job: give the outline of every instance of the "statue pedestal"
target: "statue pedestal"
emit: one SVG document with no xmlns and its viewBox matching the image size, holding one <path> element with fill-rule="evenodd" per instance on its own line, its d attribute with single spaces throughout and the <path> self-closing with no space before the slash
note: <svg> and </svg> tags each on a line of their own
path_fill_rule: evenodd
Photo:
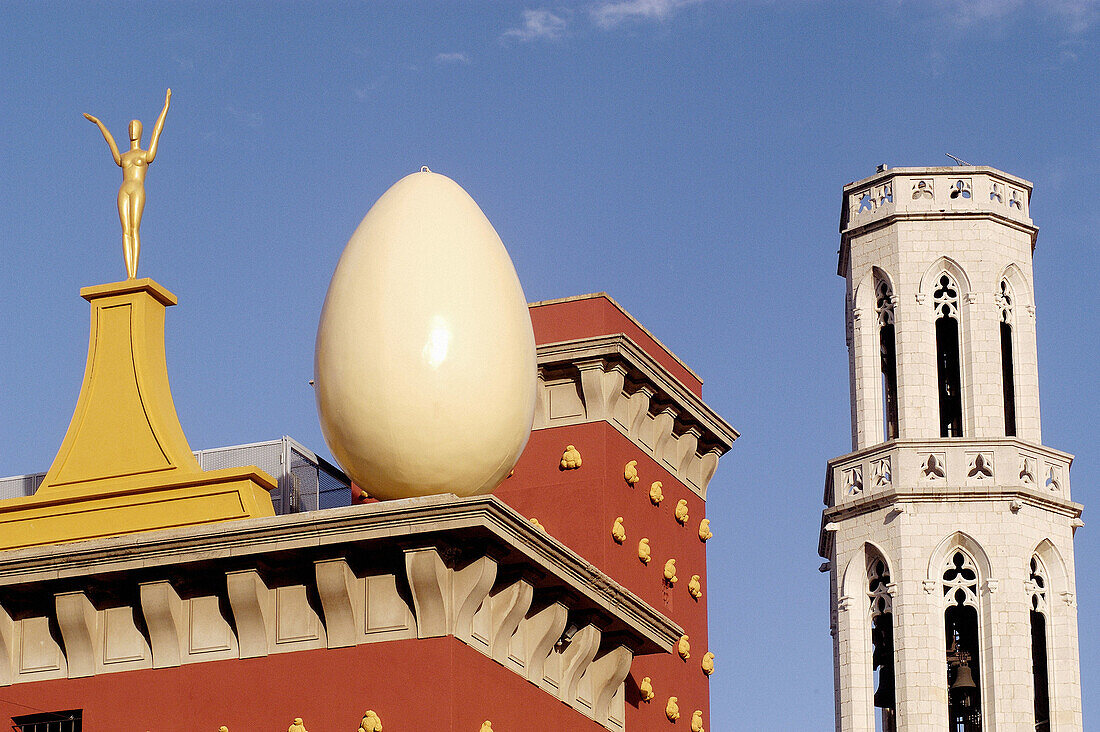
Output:
<svg viewBox="0 0 1100 732">
<path fill-rule="evenodd" d="M 275 514 L 268 492 L 277 486 L 273 479 L 255 467 L 202 471 L 193 455 L 177 417 L 168 382 L 164 348 L 164 309 L 177 303 L 175 296 L 154 280 L 143 278 L 81 289 L 81 295 L 92 304 L 89 351 L 83 383 L 71 423 L 52 466 L 34 496 L 0 502 L 0 550 Z"/>
</svg>

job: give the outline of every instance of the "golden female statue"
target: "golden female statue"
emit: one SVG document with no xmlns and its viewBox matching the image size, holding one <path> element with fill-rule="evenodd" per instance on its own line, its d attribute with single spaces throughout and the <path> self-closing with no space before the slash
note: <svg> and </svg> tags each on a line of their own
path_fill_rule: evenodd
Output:
<svg viewBox="0 0 1100 732">
<path fill-rule="evenodd" d="M 132 120 L 129 125 L 130 150 L 120 154 L 116 144 L 110 133 L 99 119 L 85 112 L 83 116 L 98 126 L 110 148 L 115 162 L 123 171 L 123 180 L 118 193 L 118 211 L 123 233 L 125 261 L 128 279 L 136 278 L 140 246 L 139 230 L 145 202 L 145 190 L 144 183 L 148 165 L 154 161 L 160 136 L 171 98 L 171 90 L 167 89 L 163 110 L 156 121 L 148 150 L 140 149 L 142 125 L 139 120 Z"/>
</svg>

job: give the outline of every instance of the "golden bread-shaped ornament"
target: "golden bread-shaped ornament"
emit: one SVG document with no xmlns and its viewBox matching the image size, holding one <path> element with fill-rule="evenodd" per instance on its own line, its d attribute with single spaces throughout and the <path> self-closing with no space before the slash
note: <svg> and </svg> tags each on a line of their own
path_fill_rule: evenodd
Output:
<svg viewBox="0 0 1100 732">
<path fill-rule="evenodd" d="M 632 487 L 639 482 L 640 478 L 637 471 L 637 460 L 631 460 L 625 465 L 624 472 L 624 478 L 628 485 Z"/>
</svg>

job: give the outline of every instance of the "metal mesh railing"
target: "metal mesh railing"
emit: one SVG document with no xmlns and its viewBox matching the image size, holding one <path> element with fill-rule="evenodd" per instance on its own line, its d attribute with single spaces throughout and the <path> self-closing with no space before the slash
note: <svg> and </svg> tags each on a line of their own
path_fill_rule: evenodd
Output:
<svg viewBox="0 0 1100 732">
<path fill-rule="evenodd" d="M 338 469 L 288 436 L 278 440 L 201 450 L 194 453 L 202 470 L 214 470 L 254 465 L 270 475 L 277 481 L 278 488 L 270 494 L 277 514 L 292 513 L 351 505 L 350 480 Z M 0 500 L 33 495 L 45 477 L 45 473 L 0 478 Z"/>
</svg>

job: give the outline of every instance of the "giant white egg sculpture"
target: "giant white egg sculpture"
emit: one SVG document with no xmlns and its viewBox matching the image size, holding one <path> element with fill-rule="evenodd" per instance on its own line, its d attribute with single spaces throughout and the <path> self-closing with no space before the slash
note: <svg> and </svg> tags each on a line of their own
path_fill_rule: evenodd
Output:
<svg viewBox="0 0 1100 732">
<path fill-rule="evenodd" d="M 329 287 L 320 319 L 315 350 L 315 388 L 322 433 L 333 455 L 354 482 L 376 498 L 389 499 L 448 493 L 471 495 L 492 491 L 512 470 L 530 435 L 536 394 L 536 368 L 534 337 L 526 301 L 513 265 L 501 239 L 473 199 L 453 180 L 425 169 L 399 180 L 370 209 L 343 251 Z"/>
</svg>

